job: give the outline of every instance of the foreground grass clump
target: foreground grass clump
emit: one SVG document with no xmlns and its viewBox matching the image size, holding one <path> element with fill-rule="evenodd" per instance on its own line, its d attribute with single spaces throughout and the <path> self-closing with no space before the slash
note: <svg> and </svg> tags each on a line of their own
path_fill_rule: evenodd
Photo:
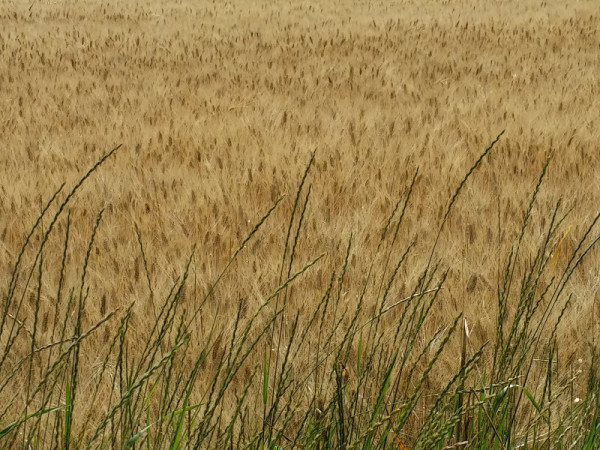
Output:
<svg viewBox="0 0 600 450">
<path fill-rule="evenodd" d="M 203 317 L 206 305 L 230 300 L 218 297 L 217 289 L 281 202 L 281 197 L 266 211 L 204 291 L 199 293 L 192 279 L 194 261 L 203 256 L 194 248 L 171 285 L 162 296 L 151 279 L 142 231 L 135 229 L 147 288 L 145 309 L 124 299 L 120 308 L 108 312 L 104 295 L 93 291 L 86 280 L 92 259 L 100 254 L 95 240 L 101 229 L 103 210 L 97 215 L 80 268 L 69 264 L 70 222 L 69 206 L 81 186 L 119 147 L 112 150 L 96 163 L 65 196 L 62 187 L 48 200 L 17 256 L 10 281 L 4 292 L 0 326 L 0 394 L 4 400 L 0 413 L 0 440 L 5 448 L 308 448 L 597 448 L 599 424 L 598 350 L 594 345 L 586 374 L 575 368 L 564 372 L 557 330 L 571 302 L 567 287 L 575 271 L 599 241 L 594 232 L 600 213 L 592 220 L 561 271 L 555 269 L 568 211 L 559 200 L 547 214 L 544 230 L 532 254 L 523 254 L 526 234 L 550 159 L 546 161 L 524 213 L 520 232 L 498 275 L 495 338 L 474 349 L 469 336 L 469 323 L 459 310 L 440 323 L 430 324 L 432 312 L 443 299 L 448 272 L 435 250 L 461 190 L 499 140 L 499 135 L 474 163 L 451 196 L 430 251 L 424 255 L 421 274 L 405 299 L 391 295 L 416 242 L 402 243 L 400 228 L 409 213 L 416 172 L 380 230 L 379 242 L 358 296 L 349 302 L 344 299 L 349 265 L 356 248 L 350 235 L 339 268 L 329 275 L 319 300 L 304 302 L 302 286 L 319 266 L 323 254 L 299 263 L 296 254 L 311 193 L 308 176 L 316 155 L 311 156 L 294 198 L 282 246 L 278 280 L 257 309 L 250 310 L 242 297 L 237 302 L 236 317 Z M 432 381 L 430 375 L 453 339 L 460 341 L 460 359 L 446 371 L 445 379 Z M 49 245 L 62 245 L 62 256 L 55 262 L 46 254 Z M 587 378 L 584 398 L 574 396 L 574 382 Z M 56 292 L 47 292 L 48 278 L 58 279 Z M 68 271 L 77 271 L 77 283 L 66 284 Z M 101 320 L 92 320 L 91 309 L 100 311 Z"/>
</svg>

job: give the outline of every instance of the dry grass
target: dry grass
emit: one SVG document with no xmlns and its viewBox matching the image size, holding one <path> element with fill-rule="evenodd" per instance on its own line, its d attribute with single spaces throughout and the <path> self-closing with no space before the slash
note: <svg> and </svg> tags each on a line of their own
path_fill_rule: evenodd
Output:
<svg viewBox="0 0 600 450">
<path fill-rule="evenodd" d="M 141 343 L 155 322 L 158 305 L 181 274 L 191 248 L 196 247 L 181 305 L 193 311 L 251 228 L 282 194 L 286 197 L 244 249 L 204 305 L 194 325 L 190 347 L 201 346 L 214 320 L 221 330 L 203 369 L 207 375 L 218 365 L 234 327 L 239 299 L 243 314 L 251 314 L 279 284 L 285 238 L 296 190 L 312 151 L 317 150 L 300 202 L 311 188 L 291 272 L 325 252 L 325 256 L 289 289 L 282 341 L 289 339 L 296 310 L 305 324 L 327 288 L 332 271 L 340 274 L 351 232 L 354 240 L 339 308 L 353 315 L 372 260 L 382 267 L 388 255 L 375 255 L 382 228 L 418 167 L 419 173 L 389 266 L 368 284 L 362 321 L 375 313 L 377 294 L 407 245 L 416 242 L 390 291 L 389 303 L 411 295 L 426 265 L 434 239 L 452 195 L 475 160 L 501 130 L 507 129 L 503 138 L 465 185 L 443 230 L 434 258 L 450 271 L 417 341 L 421 349 L 438 330 L 445 330 L 461 312 L 470 326 L 468 357 L 485 342 L 495 340 L 499 278 L 547 156 L 554 153 L 522 246 L 522 266 L 541 244 L 557 199 L 574 209 L 550 244 L 557 245 L 546 278 L 561 272 L 600 205 L 598 141 L 600 15 L 594 0 L 568 5 L 562 1 L 361 2 L 350 0 L 311 2 L 235 2 L 1 2 L 0 13 L 0 77 L 2 108 L 0 114 L 0 282 L 7 287 L 20 246 L 43 206 L 64 180 L 71 187 L 105 151 L 120 143 L 123 147 L 88 180 L 70 204 L 71 227 L 64 286 L 77 286 L 97 212 L 105 208 L 90 257 L 84 288 L 89 288 L 83 331 L 112 311 L 117 313 L 82 345 L 78 376 L 82 385 L 74 425 L 81 426 L 89 406 L 93 418 L 104 415 L 107 404 L 84 404 L 107 349 L 127 305 L 134 300 L 130 328 Z M 557 331 L 562 373 L 573 367 L 587 370 L 600 312 L 598 301 L 600 253 L 592 252 L 574 273 L 563 297 L 573 296 Z M 36 348 L 57 341 L 54 311 L 66 222 L 61 219 L 45 252 L 41 287 L 18 280 L 24 302 L 8 319 L 35 333 Z M 460 366 L 462 339 L 452 338 L 425 381 L 425 392 L 438 392 Z M 261 375 L 265 340 L 232 384 L 238 394 L 255 368 Z M 310 364 L 318 343 L 315 335 L 292 363 L 296 374 Z M 8 360 L 13 364 L 30 352 L 30 335 L 23 330 Z M 29 388 L 19 377 L 2 394 L 0 404 Z M 143 241 L 154 298 L 151 302 L 135 224 Z M 388 341 L 400 311 L 393 310 L 382 322 Z M 571 385 L 574 397 L 586 397 L 586 381 L 579 377 Z M 199 378 L 194 394 L 201 398 L 211 379 Z M 133 340 L 127 351 L 134 358 L 145 350 Z M 493 355 L 488 348 L 479 364 L 488 368 Z M 356 366 L 357 340 L 350 350 L 349 365 Z M 260 405 L 261 389 L 256 387 L 249 396 Z M 110 382 L 102 384 L 100 398 L 109 396 Z M 45 356 L 31 366 L 41 372 Z M 331 327 L 337 318 L 332 315 L 321 328 Z M 36 245 L 24 259 L 32 263 Z M 562 302 L 550 320 L 554 323 L 562 307 Z M 224 415 L 231 413 L 232 403 L 226 403 Z"/>
</svg>

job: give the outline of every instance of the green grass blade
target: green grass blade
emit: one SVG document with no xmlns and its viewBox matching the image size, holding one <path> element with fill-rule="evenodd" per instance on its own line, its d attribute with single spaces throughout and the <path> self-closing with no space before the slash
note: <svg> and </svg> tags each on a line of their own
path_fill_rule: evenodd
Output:
<svg viewBox="0 0 600 450">
<path fill-rule="evenodd" d="M 72 422 L 72 413 L 71 415 L 72 407 L 72 402 L 71 387 L 69 382 L 67 382 L 65 392 L 65 428 L 64 433 L 65 445 L 65 449 L 68 450 L 70 443 L 70 437 Z"/>
<path fill-rule="evenodd" d="M 41 409 L 27 415 L 21 420 L 14 421 L 4 427 L 4 428 L 0 429 L 0 439 L 4 438 L 7 435 L 14 429 L 25 422 L 31 418 L 40 416 L 54 412 L 60 410 L 64 408 L 63 406 L 60 406 L 47 409 Z"/>
<path fill-rule="evenodd" d="M 153 424 L 149 424 L 143 428 L 137 433 L 133 436 L 127 441 L 127 447 L 131 447 L 135 445 L 136 441 L 146 433 L 150 429 Z"/>
</svg>

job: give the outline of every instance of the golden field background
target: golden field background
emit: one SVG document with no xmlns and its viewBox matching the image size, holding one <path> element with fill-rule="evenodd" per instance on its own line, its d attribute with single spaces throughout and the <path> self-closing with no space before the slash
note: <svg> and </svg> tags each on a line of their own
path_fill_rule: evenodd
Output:
<svg viewBox="0 0 600 450">
<path fill-rule="evenodd" d="M 436 255 L 450 274 L 425 330 L 431 335 L 463 311 L 469 325 L 472 349 L 494 338 L 497 275 L 520 229 L 522 216 L 548 154 L 555 152 L 522 249 L 527 256 L 540 244 L 552 207 L 559 198 L 574 209 L 563 228 L 556 265 L 559 269 L 599 208 L 600 14 L 595 1 L 409 1 L 338 1 L 122 2 L 0 2 L 0 137 L 0 279 L 5 287 L 23 239 L 45 203 L 64 180 L 70 187 L 103 153 L 119 144 L 124 145 L 84 186 L 71 205 L 72 223 L 69 263 L 78 269 L 67 273 L 67 284 L 76 285 L 97 212 L 105 208 L 89 267 L 87 324 L 134 301 L 132 329 L 141 335 L 151 327 L 153 315 L 134 226 L 141 231 L 156 297 L 165 297 L 196 244 L 185 302 L 200 299 L 255 223 L 282 194 L 283 201 L 223 279 L 198 320 L 198 340 L 214 320 L 226 333 L 231 331 L 239 298 L 253 311 L 277 285 L 288 218 L 300 178 L 313 150 L 317 153 L 307 181 L 311 190 L 296 258 L 295 269 L 324 252 L 326 256 L 300 280 L 289 309 L 305 311 L 322 296 L 332 271 L 340 268 L 351 233 L 354 241 L 341 307 L 353 312 L 387 216 L 419 167 L 415 190 L 399 235 L 398 251 L 417 241 L 392 293 L 393 300 L 409 296 L 425 264 L 450 198 L 474 160 L 503 129 L 501 141 L 465 186 L 443 231 Z M 597 303 L 599 254 L 594 251 L 576 273 L 569 287 L 572 301 L 559 330 L 563 364 L 585 366 L 600 314 Z M 59 272 L 50 270 L 42 286 L 43 305 L 37 338 L 40 346 L 52 342 L 53 302 Z M 81 379 L 94 376 L 100 354 L 118 324 L 116 317 L 89 339 Z M 434 391 L 448 371 L 459 366 L 459 340 L 455 340 L 430 375 L 429 386 Z M 49 270 L 61 262 L 61 241 L 55 241 L 44 254 Z M 31 327 L 30 287 L 16 319 Z M 582 396 L 585 382 L 576 381 L 577 393 Z M 381 279 L 368 287 L 376 292 Z"/>
</svg>

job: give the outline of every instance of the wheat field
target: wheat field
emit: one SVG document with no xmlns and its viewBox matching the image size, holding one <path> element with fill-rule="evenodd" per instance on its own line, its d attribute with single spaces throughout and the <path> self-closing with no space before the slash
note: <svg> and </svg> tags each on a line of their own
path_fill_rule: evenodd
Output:
<svg viewBox="0 0 600 450">
<path fill-rule="evenodd" d="M 600 12 L 595 1 L 295 1 L 4 1 L 0 2 L 0 137 L 0 277 L 3 305 L 0 326 L 0 440 L 5 448 L 194 448 L 515 448 L 534 441 L 545 448 L 595 448 L 599 388 L 595 355 L 599 319 L 600 253 L 594 249 L 599 202 Z M 73 193 L 68 193 L 103 155 L 120 145 Z M 47 211 L 43 209 L 64 181 L 65 185 Z M 39 221 L 20 257 L 21 248 L 39 216 Z M 510 355 L 504 367 L 494 355 Z"/>
</svg>

